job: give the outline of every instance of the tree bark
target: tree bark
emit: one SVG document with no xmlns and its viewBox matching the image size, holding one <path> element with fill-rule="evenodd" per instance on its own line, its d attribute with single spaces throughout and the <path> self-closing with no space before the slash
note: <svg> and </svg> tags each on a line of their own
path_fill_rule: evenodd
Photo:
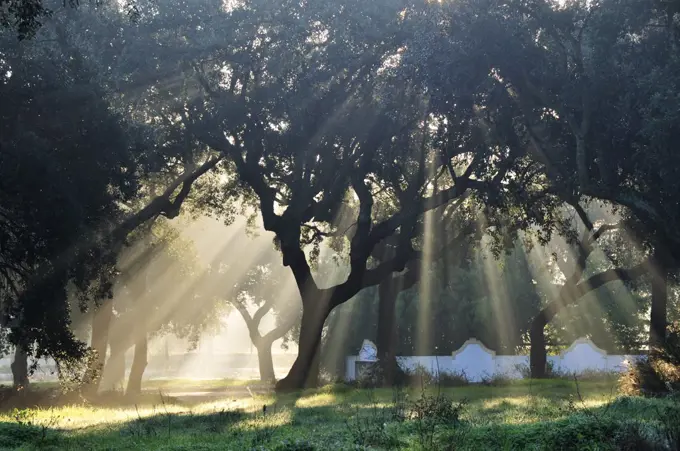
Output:
<svg viewBox="0 0 680 451">
<path fill-rule="evenodd" d="M 379 363 L 381 367 L 383 378 L 383 384 L 387 387 L 394 385 L 396 368 L 396 346 L 398 337 L 396 315 L 396 304 L 398 296 L 398 291 L 393 278 L 385 279 L 380 285 L 378 290 L 379 294 L 378 318 L 377 333 L 377 346 Z"/>
<path fill-rule="evenodd" d="M 28 355 L 25 349 L 22 345 L 16 345 L 13 362 L 11 364 L 11 369 L 13 377 L 13 387 L 15 391 L 26 389 L 29 383 L 28 360 Z"/>
<path fill-rule="evenodd" d="M 122 389 L 124 382 L 126 365 L 125 354 L 130 346 L 126 344 L 122 344 L 114 341 L 110 343 L 109 347 L 110 353 L 109 358 L 106 362 L 102 379 L 102 384 L 106 384 L 106 388 L 114 390 Z"/>
<path fill-rule="evenodd" d="M 113 315 L 113 301 L 107 300 L 93 312 L 92 321 L 92 326 L 91 347 L 96 353 L 96 357 L 92 362 L 88 370 L 87 387 L 89 394 L 93 395 L 98 392 L 101 379 L 102 370 L 103 370 L 106 358 L 106 353 L 108 346 L 109 330 Z"/>
<path fill-rule="evenodd" d="M 147 335 L 145 332 L 138 340 L 135 345 L 134 357 L 128 382 L 126 393 L 127 396 L 136 396 L 141 393 L 142 377 L 148 362 L 147 363 L 148 343 Z"/>
<path fill-rule="evenodd" d="M 314 301 L 309 301 L 303 310 L 299 339 L 299 348 L 298 355 L 291 368 L 287 376 L 280 380 L 276 385 L 276 391 L 286 391 L 300 389 L 313 386 L 317 383 L 318 372 L 313 370 L 315 361 L 318 357 L 324 323 L 327 317 L 330 312 L 323 301 L 319 299 L 320 303 L 314 303 Z"/>
<path fill-rule="evenodd" d="M 655 267 L 651 272 L 651 307 L 650 318 L 649 341 L 649 347 L 659 347 L 664 345 L 666 339 L 667 317 L 667 306 L 668 292 L 667 281 L 668 271 L 661 265 L 655 265 Z"/>
<path fill-rule="evenodd" d="M 273 361 L 271 349 L 275 341 L 281 338 L 290 330 L 293 325 L 292 317 L 285 321 L 263 336 L 259 333 L 259 326 L 262 319 L 274 306 L 273 302 L 269 301 L 262 305 L 258 309 L 252 317 L 243 303 L 236 301 L 233 304 L 244 320 L 248 329 L 251 341 L 258 353 L 258 361 L 261 381 L 268 384 L 272 384 L 276 382 L 273 366 Z"/>
<path fill-rule="evenodd" d="M 540 379 L 547 377 L 547 353 L 546 342 L 544 332 L 549 320 L 544 308 L 532 321 L 530 331 L 530 373 L 532 378 Z"/>
<path fill-rule="evenodd" d="M 258 343 L 254 344 L 257 350 L 260 378 L 261 382 L 269 384 L 274 384 L 276 380 L 274 370 L 272 352 L 271 348 L 273 343 L 262 340 Z"/>
</svg>

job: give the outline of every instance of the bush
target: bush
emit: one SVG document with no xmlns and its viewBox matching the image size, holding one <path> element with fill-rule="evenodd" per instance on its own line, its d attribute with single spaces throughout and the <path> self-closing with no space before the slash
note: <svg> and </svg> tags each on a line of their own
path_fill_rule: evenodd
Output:
<svg viewBox="0 0 680 451">
<path fill-rule="evenodd" d="M 373 388 L 385 386 L 385 376 L 384 371 L 385 365 L 379 360 L 364 369 L 358 376 L 357 385 L 362 388 Z M 424 367 L 416 368 L 416 372 L 403 369 L 395 358 L 391 363 L 394 367 L 394 385 L 400 387 L 407 385 L 412 383 L 413 378 L 424 375 L 418 371 L 423 371 L 428 374 Z"/>
<path fill-rule="evenodd" d="M 409 385 L 414 387 L 418 387 L 424 388 L 433 385 L 437 380 L 428 370 L 427 368 L 422 365 L 418 364 L 413 369 L 405 370 L 404 372 Z"/>
<path fill-rule="evenodd" d="M 515 370 L 518 371 L 522 379 L 531 379 L 531 369 L 529 364 L 522 363 L 514 365 Z M 564 376 L 556 370 L 554 363 L 550 360 L 547 360 L 546 365 L 546 378 L 556 378 Z"/>
<path fill-rule="evenodd" d="M 607 370 L 599 370 L 589 369 L 591 370 L 586 370 L 579 373 L 577 375 L 579 381 L 588 382 L 609 382 L 616 381 L 620 377 L 620 373 Z M 568 378 L 573 380 L 573 375 Z"/>
<path fill-rule="evenodd" d="M 620 378 L 620 389 L 624 394 L 654 396 L 666 395 L 678 392 L 680 388 L 680 323 L 674 323 L 669 329 L 665 346 L 652 349 L 647 358 L 638 358 Z"/>
<path fill-rule="evenodd" d="M 511 385 L 515 380 L 508 375 L 501 373 L 496 373 L 492 375 L 486 375 L 482 377 L 481 384 L 489 386 L 499 387 Z"/>
<path fill-rule="evenodd" d="M 664 432 L 660 428 L 653 424 L 636 421 L 621 422 L 618 429 L 615 433 L 613 439 L 614 448 L 620 451 L 660 451 L 668 449 Z"/>
<path fill-rule="evenodd" d="M 436 384 L 441 387 L 457 387 L 466 386 L 470 384 L 469 380 L 464 372 L 440 372 L 436 380 Z"/>
<path fill-rule="evenodd" d="M 443 394 L 439 394 L 432 396 L 427 394 L 423 391 L 421 397 L 410 405 L 408 417 L 413 422 L 419 443 L 420 448 L 425 449 L 435 449 L 438 442 L 437 437 L 437 431 L 440 426 L 443 426 L 450 430 L 457 429 L 462 423 L 461 416 L 467 405 L 467 401 L 463 400 L 459 402 L 455 402 L 451 399 Z"/>
</svg>

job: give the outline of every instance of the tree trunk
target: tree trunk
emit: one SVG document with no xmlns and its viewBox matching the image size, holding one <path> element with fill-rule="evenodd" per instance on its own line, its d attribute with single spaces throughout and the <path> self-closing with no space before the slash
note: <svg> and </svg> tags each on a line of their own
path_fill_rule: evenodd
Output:
<svg viewBox="0 0 680 451">
<path fill-rule="evenodd" d="M 128 396 L 136 396 L 140 394 L 143 374 L 147 365 L 148 342 L 146 332 L 138 340 L 135 346 L 134 357 L 128 382 L 126 394 Z"/>
<path fill-rule="evenodd" d="M 23 390 L 29 385 L 28 368 L 28 355 L 25 349 L 22 345 L 16 345 L 13 362 L 11 364 L 11 369 L 13 377 L 13 387 L 15 391 Z"/>
<path fill-rule="evenodd" d="M 387 278 L 379 286 L 379 300 L 377 334 L 377 343 L 378 357 L 382 372 L 384 386 L 389 387 L 394 385 L 397 365 L 396 358 L 396 346 L 398 337 L 396 315 L 396 304 L 398 296 L 398 291 L 392 278 Z"/>
<path fill-rule="evenodd" d="M 546 376 L 547 353 L 545 339 L 545 328 L 560 311 L 569 306 L 577 304 L 586 294 L 614 281 L 630 281 L 645 275 L 649 269 L 649 261 L 645 261 L 631 268 L 625 269 L 621 268 L 611 269 L 595 275 L 580 283 L 575 284 L 568 281 L 560 290 L 558 298 L 552 301 L 541 310 L 533 320 L 530 329 L 530 339 L 531 343 L 530 354 L 530 366 L 531 376 L 535 378 L 541 378 Z"/>
<path fill-rule="evenodd" d="M 92 326 L 91 347 L 96 353 L 96 357 L 92 362 L 88 370 L 87 385 L 88 383 L 87 391 L 92 395 L 97 394 L 101 378 L 101 374 L 105 363 L 108 344 L 109 330 L 113 315 L 113 304 L 111 300 L 106 300 L 93 312 L 92 321 Z"/>
<path fill-rule="evenodd" d="M 318 377 L 318 372 L 314 371 L 315 361 L 318 357 L 322 333 L 324 324 L 329 312 L 328 308 L 324 308 L 324 305 L 314 304 L 315 300 L 310 300 L 304 307 L 301 321 L 301 325 L 299 339 L 299 348 L 298 355 L 291 368 L 287 376 L 280 380 L 275 386 L 278 391 L 296 390 L 311 386 L 317 381 L 313 380 Z M 317 302 L 323 302 L 321 299 Z"/>
<path fill-rule="evenodd" d="M 106 389 L 117 390 L 122 389 L 124 382 L 126 365 L 125 354 L 129 346 L 114 341 L 110 343 L 109 347 L 110 353 L 109 358 L 106 363 L 104 369 L 104 373 L 102 377 L 102 384 L 104 384 Z"/>
<path fill-rule="evenodd" d="M 262 340 L 254 344 L 257 350 L 260 378 L 261 382 L 269 384 L 274 384 L 276 380 L 274 370 L 272 352 L 271 348 L 273 343 L 263 340 Z"/>
<path fill-rule="evenodd" d="M 547 377 L 547 353 L 545 335 L 545 328 L 549 321 L 544 309 L 532 321 L 530 331 L 530 377 L 539 379 Z"/>
<path fill-rule="evenodd" d="M 651 271 L 651 306 L 650 319 L 649 342 L 650 348 L 662 346 L 665 342 L 666 338 L 667 318 L 667 301 L 668 297 L 667 280 L 667 271 L 660 264 Z"/>
</svg>

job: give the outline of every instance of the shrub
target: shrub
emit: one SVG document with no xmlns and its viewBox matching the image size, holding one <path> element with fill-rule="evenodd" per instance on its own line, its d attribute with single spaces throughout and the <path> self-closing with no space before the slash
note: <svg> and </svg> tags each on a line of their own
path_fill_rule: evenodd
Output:
<svg viewBox="0 0 680 451">
<path fill-rule="evenodd" d="M 485 374 L 482 378 L 481 383 L 482 385 L 493 386 L 498 387 L 511 385 L 515 380 L 508 375 L 503 373 L 496 373 L 492 375 Z"/>
<path fill-rule="evenodd" d="M 423 391 L 421 397 L 411 404 L 408 417 L 413 421 L 419 444 L 422 449 L 434 449 L 437 443 L 436 436 L 438 427 L 444 426 L 450 429 L 457 429 L 462 423 L 461 416 L 467 404 L 466 400 L 455 402 L 444 394 L 428 395 Z"/>
<path fill-rule="evenodd" d="M 387 426 L 393 418 L 389 409 L 374 406 L 366 413 L 361 413 L 358 408 L 356 414 L 346 421 L 346 427 L 356 445 L 384 447 L 389 449 L 398 447 L 399 441 L 395 433 Z"/>
<path fill-rule="evenodd" d="M 418 364 L 413 369 L 405 370 L 406 380 L 408 381 L 408 385 L 422 388 L 427 387 L 432 385 L 436 382 L 436 378 L 433 375 L 427 368 L 422 365 Z"/>
<path fill-rule="evenodd" d="M 613 437 L 613 444 L 614 448 L 620 451 L 660 451 L 668 449 L 664 433 L 657 425 L 636 421 L 628 421 L 620 423 Z"/>
<path fill-rule="evenodd" d="M 395 387 L 393 391 L 393 405 L 381 405 L 375 397 L 372 390 L 367 390 L 368 402 L 368 407 L 363 411 L 357 407 L 354 415 L 346 421 L 346 427 L 354 442 L 357 446 L 380 447 L 391 449 L 399 447 L 399 440 L 395 432 L 389 425 L 404 420 L 407 414 L 407 396 L 402 389 Z"/>
<path fill-rule="evenodd" d="M 638 358 L 620 378 L 620 388 L 623 393 L 630 395 L 639 395 L 656 396 L 674 393 L 680 391 L 680 323 L 674 323 L 669 329 L 666 341 L 663 347 L 653 348 L 646 358 Z"/>
<path fill-rule="evenodd" d="M 531 379 L 531 369 L 529 364 L 521 363 L 514 366 L 515 370 L 520 374 L 522 379 Z M 546 378 L 556 378 L 564 376 L 556 369 L 554 364 L 551 360 L 547 360 L 546 365 Z"/>
<path fill-rule="evenodd" d="M 441 371 L 436 379 L 436 384 L 441 387 L 457 387 L 466 386 L 470 384 L 470 382 L 464 372 L 451 372 Z"/>
<path fill-rule="evenodd" d="M 385 365 L 379 360 L 374 363 L 366 367 L 358 376 L 357 382 L 359 387 L 366 388 L 372 388 L 385 386 L 385 376 L 384 371 Z M 394 367 L 394 386 L 402 386 L 410 384 L 411 372 L 403 369 L 395 358 L 391 363 Z"/>
<path fill-rule="evenodd" d="M 615 372 L 608 370 L 604 370 L 590 369 L 579 372 L 577 375 L 579 381 L 590 382 L 607 382 L 616 381 L 620 376 L 619 372 Z M 569 377 L 573 379 L 573 376 Z"/>
</svg>

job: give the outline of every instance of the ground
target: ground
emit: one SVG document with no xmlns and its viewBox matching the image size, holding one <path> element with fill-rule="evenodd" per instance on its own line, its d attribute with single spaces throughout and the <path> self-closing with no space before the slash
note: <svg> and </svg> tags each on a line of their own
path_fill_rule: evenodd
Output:
<svg viewBox="0 0 680 451">
<path fill-rule="evenodd" d="M 615 381 L 591 381 L 549 380 L 545 381 L 522 381 L 503 386 L 485 386 L 412 388 L 408 390 L 356 389 L 341 385 L 328 386 L 318 390 L 282 395 L 269 394 L 256 384 L 227 381 L 157 381 L 147 384 L 146 394 L 134 403 L 125 403 L 114 396 L 105 399 L 107 406 L 75 405 L 21 409 L 6 408 L 0 415 L 0 449 L 133 450 L 237 450 L 264 449 L 271 450 L 414 449 L 580 449 L 622 449 L 616 440 L 630 428 L 660 431 L 660 415 L 673 401 L 618 397 Z"/>
</svg>

